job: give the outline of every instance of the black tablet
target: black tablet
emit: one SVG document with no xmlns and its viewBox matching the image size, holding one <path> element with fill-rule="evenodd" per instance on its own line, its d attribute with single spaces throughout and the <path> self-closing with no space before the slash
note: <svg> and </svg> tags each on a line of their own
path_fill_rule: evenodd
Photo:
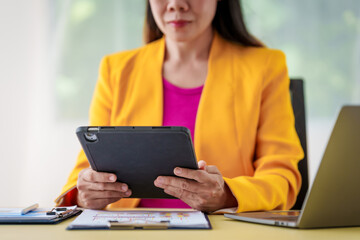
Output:
<svg viewBox="0 0 360 240">
<path fill-rule="evenodd" d="M 153 181 L 159 176 L 175 176 L 173 172 L 175 167 L 180 167 L 194 169 L 198 168 L 189 129 L 182 127 L 116 127 L 85 126 L 77 128 L 76 133 L 91 166 L 96 171 L 114 173 L 118 176 L 116 181 L 126 183 L 132 191 L 131 198 L 174 198 L 155 186 Z"/>
</svg>

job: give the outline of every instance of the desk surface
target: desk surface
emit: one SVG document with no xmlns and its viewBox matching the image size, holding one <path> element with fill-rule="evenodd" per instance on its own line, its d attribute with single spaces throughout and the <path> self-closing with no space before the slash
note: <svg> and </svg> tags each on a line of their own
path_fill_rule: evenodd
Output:
<svg viewBox="0 0 360 240">
<path fill-rule="evenodd" d="M 74 239 L 79 240 L 105 239 L 109 240 L 114 239 L 144 239 L 148 240 L 155 239 L 188 240 L 192 239 L 205 240 L 212 240 L 239 239 L 243 240 L 252 239 L 264 239 L 269 240 L 273 239 L 280 240 L 290 240 L 304 239 L 308 240 L 315 239 L 339 240 L 340 239 L 355 240 L 360 240 L 360 227 L 320 229 L 311 229 L 303 230 L 269 226 L 242 222 L 228 219 L 220 215 L 211 215 L 209 218 L 213 227 L 213 230 L 74 230 L 70 231 L 65 229 L 74 218 L 70 219 L 58 224 L 52 225 L 0 225 L 0 236 L 1 240 L 16 239 L 35 239 L 40 240 L 44 239 L 51 240 L 70 240 Z"/>
</svg>

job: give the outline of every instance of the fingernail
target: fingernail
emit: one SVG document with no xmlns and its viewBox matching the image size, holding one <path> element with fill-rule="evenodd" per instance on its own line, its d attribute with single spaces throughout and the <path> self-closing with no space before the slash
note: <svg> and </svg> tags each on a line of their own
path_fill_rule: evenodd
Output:
<svg viewBox="0 0 360 240">
<path fill-rule="evenodd" d="M 175 174 L 181 174 L 182 170 L 179 168 L 175 168 Z"/>
<path fill-rule="evenodd" d="M 123 185 L 122 188 L 123 191 L 126 191 L 127 190 L 127 186 L 125 185 Z"/>
<path fill-rule="evenodd" d="M 116 179 L 117 178 L 113 175 L 112 174 L 109 178 L 110 181 L 115 181 Z"/>
</svg>

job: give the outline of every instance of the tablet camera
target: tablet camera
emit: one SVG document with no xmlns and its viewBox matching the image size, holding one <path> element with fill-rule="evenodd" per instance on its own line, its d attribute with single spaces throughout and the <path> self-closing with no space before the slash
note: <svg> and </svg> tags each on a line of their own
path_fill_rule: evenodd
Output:
<svg viewBox="0 0 360 240">
<path fill-rule="evenodd" d="M 87 141 L 92 142 L 93 142 L 97 141 L 97 137 L 95 133 L 85 133 L 84 135 Z"/>
</svg>

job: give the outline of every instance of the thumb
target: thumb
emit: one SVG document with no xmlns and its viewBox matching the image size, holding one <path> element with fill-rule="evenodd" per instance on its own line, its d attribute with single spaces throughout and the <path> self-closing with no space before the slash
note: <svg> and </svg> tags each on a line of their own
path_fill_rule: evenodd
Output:
<svg viewBox="0 0 360 240">
<path fill-rule="evenodd" d="M 205 168 L 207 164 L 204 160 L 200 160 L 198 163 L 198 168 L 201 170 L 205 170 Z"/>
</svg>

